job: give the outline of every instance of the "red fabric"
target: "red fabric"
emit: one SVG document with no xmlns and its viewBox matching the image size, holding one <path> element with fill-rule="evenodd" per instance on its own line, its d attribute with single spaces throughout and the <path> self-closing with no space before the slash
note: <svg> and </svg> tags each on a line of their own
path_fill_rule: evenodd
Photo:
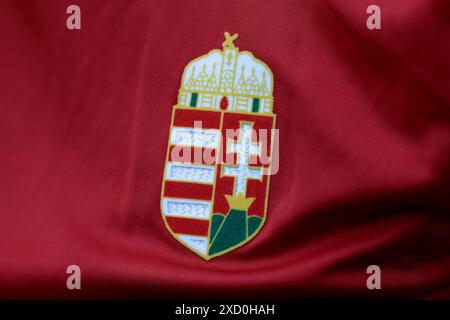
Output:
<svg viewBox="0 0 450 320">
<path fill-rule="evenodd" d="M 75 1 L 82 9 L 82 30 L 69 32 L 65 27 L 67 1 L 26 1 L 4 0 L 0 2 L 0 298 L 175 298 L 186 297 L 231 298 L 339 296 L 350 295 L 396 297 L 450 298 L 450 80 L 450 2 L 445 0 L 375 0 L 382 10 L 382 30 L 369 31 L 366 27 L 366 7 L 375 2 L 366 0 L 220 1 Z M 270 66 L 274 74 L 274 103 L 280 135 L 280 170 L 271 180 L 268 218 L 259 235 L 244 247 L 206 262 L 179 244 L 165 229 L 160 213 L 160 193 L 172 107 L 176 102 L 183 68 L 189 61 L 222 45 L 224 31 L 240 33 L 236 45 L 242 50 L 249 50 Z M 382 267 L 382 290 L 370 291 L 366 288 L 366 268 L 373 263 Z M 66 266 L 77 263 L 82 271 L 82 290 L 66 290 Z"/>
</svg>

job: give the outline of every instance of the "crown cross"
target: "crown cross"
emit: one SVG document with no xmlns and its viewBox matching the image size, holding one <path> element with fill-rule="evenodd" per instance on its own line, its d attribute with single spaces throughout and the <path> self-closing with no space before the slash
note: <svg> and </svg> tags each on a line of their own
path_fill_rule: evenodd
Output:
<svg viewBox="0 0 450 320">
<path fill-rule="evenodd" d="M 225 32 L 224 34 L 225 36 L 225 40 L 222 44 L 224 49 L 227 48 L 235 48 L 233 41 L 237 39 L 238 38 L 238 34 L 236 33 L 231 36 L 229 32 Z"/>
</svg>

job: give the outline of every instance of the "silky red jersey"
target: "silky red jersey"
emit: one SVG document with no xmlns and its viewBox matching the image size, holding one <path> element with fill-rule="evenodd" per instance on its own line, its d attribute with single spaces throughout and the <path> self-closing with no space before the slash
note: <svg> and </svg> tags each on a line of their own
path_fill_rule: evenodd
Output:
<svg viewBox="0 0 450 320">
<path fill-rule="evenodd" d="M 82 299 L 109 298 L 268 298 L 340 296 L 450 298 L 450 125 L 450 5 L 448 1 L 404 0 L 378 0 L 381 11 L 381 30 L 368 30 L 366 9 L 373 1 L 176 1 L 76 1 L 81 10 L 81 30 L 67 30 L 67 3 L 60 1 L 12 1 L 0 1 L 0 297 Z M 161 216 L 160 203 L 172 109 L 176 103 L 184 66 L 191 60 L 222 44 L 224 31 L 240 34 L 234 45 L 249 50 L 269 65 L 274 77 L 274 109 L 279 136 L 279 170 L 271 179 L 266 223 L 257 236 L 241 248 L 206 262 L 172 239 Z M 367 290 L 367 269 L 371 264 L 381 267 L 381 290 Z M 67 290 L 67 266 L 80 266 L 82 290 Z M 169 191 L 202 194 L 193 189 L 175 189 Z M 225 179 L 219 188 L 231 188 Z M 215 205 L 226 206 L 221 198 Z"/>
</svg>

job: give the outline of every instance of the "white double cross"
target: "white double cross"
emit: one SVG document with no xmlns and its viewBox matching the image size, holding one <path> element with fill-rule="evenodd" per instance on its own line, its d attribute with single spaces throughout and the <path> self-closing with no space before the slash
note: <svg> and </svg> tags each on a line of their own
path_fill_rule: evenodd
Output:
<svg viewBox="0 0 450 320">
<path fill-rule="evenodd" d="M 246 194 L 247 179 L 252 179 L 261 180 L 262 176 L 262 168 L 253 168 L 249 166 L 249 159 L 251 155 L 256 156 L 261 156 L 261 147 L 260 143 L 254 143 L 251 141 L 252 135 L 252 123 L 242 122 L 240 128 L 240 136 L 238 142 L 230 142 L 228 146 L 228 152 L 233 152 L 237 154 L 237 165 L 223 165 L 222 170 L 222 176 L 230 176 L 235 178 L 234 185 L 234 195 L 242 194 L 244 197 Z"/>
</svg>

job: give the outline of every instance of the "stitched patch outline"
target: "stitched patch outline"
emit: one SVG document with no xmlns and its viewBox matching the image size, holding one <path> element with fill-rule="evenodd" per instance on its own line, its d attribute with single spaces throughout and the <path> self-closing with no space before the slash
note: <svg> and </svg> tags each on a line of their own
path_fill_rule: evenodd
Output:
<svg viewBox="0 0 450 320">
<path fill-rule="evenodd" d="M 173 237 L 196 254 L 207 260 L 234 250 L 254 238 L 266 221 L 274 139 L 275 115 L 273 111 L 273 75 L 268 66 L 247 51 L 240 51 L 234 44 L 238 34 L 231 35 L 226 31 L 222 50 L 214 50 L 190 62 L 184 69 L 177 104 L 173 107 L 161 196 L 161 212 L 165 225 Z"/>
</svg>

